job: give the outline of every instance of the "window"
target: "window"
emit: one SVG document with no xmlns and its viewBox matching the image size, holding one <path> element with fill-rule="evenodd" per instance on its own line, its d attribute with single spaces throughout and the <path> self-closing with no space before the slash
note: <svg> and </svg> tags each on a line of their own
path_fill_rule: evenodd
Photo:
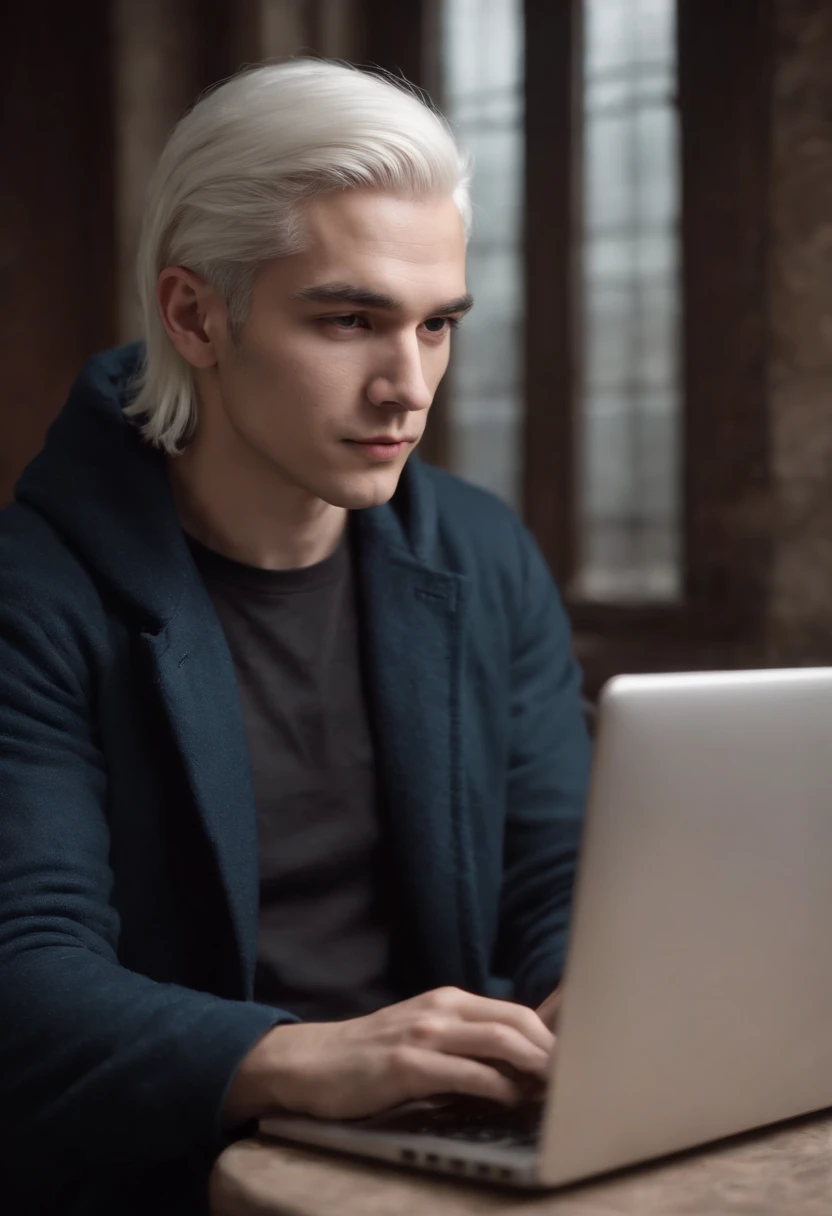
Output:
<svg viewBox="0 0 832 1216">
<path fill-rule="evenodd" d="M 758 663 L 765 643 L 772 501 L 767 349 L 767 240 L 770 206 L 771 18 L 758 3 L 704 4 L 696 0 L 503 0 L 418 0 L 429 19 L 430 64 L 444 67 L 445 88 L 434 93 L 479 161 L 474 200 L 480 226 L 471 249 L 471 284 L 481 303 L 460 332 L 444 413 L 438 461 L 497 491 L 520 508 L 563 592 L 590 696 L 615 672 Z M 487 311 L 515 328 L 499 347 Z M 493 159 L 496 117 L 502 125 L 501 182 Z M 505 94 L 520 80 L 508 112 Z M 482 224 L 500 214 L 511 223 Z M 485 267 L 503 265 L 491 281 Z"/>
<path fill-rule="evenodd" d="M 678 353 L 680 321 L 678 124 L 677 120 L 674 0 L 584 0 L 582 119 L 582 198 L 577 225 L 580 309 L 577 330 L 579 381 L 576 387 L 577 493 L 577 561 L 571 591 L 577 599 L 619 602 L 672 601 L 680 595 L 682 581 L 679 452 L 681 386 Z"/>
<path fill-rule="evenodd" d="M 441 0 L 440 19 L 441 99 L 461 144 L 474 158 L 474 229 L 468 249 L 467 283 L 477 303 L 454 338 L 452 360 L 448 375 L 447 447 L 449 465 L 460 475 L 497 493 L 516 507 L 522 495 L 523 353 L 523 288 L 522 259 L 523 191 L 523 24 L 521 0 Z"/>
</svg>

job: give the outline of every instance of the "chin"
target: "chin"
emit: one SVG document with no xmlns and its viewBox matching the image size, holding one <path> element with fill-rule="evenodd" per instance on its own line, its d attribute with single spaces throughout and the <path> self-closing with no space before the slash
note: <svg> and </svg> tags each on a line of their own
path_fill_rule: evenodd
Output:
<svg viewBox="0 0 832 1216">
<path fill-rule="evenodd" d="M 358 475 L 344 475 L 333 478 L 330 484 L 317 490 L 318 496 L 332 505 L 350 510 L 358 510 L 381 505 L 389 501 L 396 489 L 402 472 L 402 466 L 394 469 L 380 469 Z"/>
</svg>

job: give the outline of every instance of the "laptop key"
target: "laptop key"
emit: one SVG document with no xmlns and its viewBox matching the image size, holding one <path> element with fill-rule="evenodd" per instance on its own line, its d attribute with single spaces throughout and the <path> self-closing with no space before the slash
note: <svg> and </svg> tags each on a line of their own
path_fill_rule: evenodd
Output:
<svg viewBox="0 0 832 1216">
<path fill-rule="evenodd" d="M 524 1132 L 496 1127 L 488 1128 L 478 1128 L 463 1127 L 459 1128 L 442 1128 L 440 1134 L 445 1138 L 468 1142 L 495 1143 L 505 1143 L 520 1146 L 531 1146 L 535 1144 L 539 1136 L 539 1132 Z"/>
<path fill-rule="evenodd" d="M 453 1140 L 480 1143 L 505 1143 L 517 1146 L 533 1146 L 539 1138 L 542 1118 L 542 1105 L 529 1103 L 513 1110 L 506 1110 L 491 1103 L 475 1103 L 459 1101 L 426 1114 L 422 1111 L 395 1118 L 395 1131 L 436 1136 Z"/>
</svg>

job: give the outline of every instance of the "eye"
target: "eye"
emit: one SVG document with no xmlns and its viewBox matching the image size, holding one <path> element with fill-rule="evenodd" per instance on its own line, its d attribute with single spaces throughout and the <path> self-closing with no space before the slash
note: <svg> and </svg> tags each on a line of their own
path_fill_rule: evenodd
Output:
<svg viewBox="0 0 832 1216">
<path fill-rule="evenodd" d="M 459 320 L 451 317 L 434 317 L 429 319 L 424 323 L 429 333 L 439 335 L 448 330 L 455 329 L 459 324 Z"/>
<path fill-rule="evenodd" d="M 327 318 L 330 323 L 334 324 L 341 329 L 355 329 L 360 327 L 360 323 L 362 319 L 358 314 L 346 314 L 342 316 Z"/>
</svg>

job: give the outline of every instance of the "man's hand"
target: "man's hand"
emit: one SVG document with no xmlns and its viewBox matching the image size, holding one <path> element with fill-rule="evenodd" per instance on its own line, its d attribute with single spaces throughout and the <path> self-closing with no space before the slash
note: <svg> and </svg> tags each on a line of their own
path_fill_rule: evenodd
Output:
<svg viewBox="0 0 832 1216">
<path fill-rule="evenodd" d="M 535 1012 L 521 1005 L 475 995 L 453 988 L 437 989 L 365 1016 L 336 1023 L 281 1024 L 262 1037 L 243 1060 L 231 1084 L 223 1112 L 226 1125 L 235 1125 L 277 1110 L 291 1111 L 323 1118 L 354 1118 L 376 1113 L 406 1101 L 450 1093 L 476 1096 L 511 1105 L 522 1102 L 529 1086 L 546 1082 L 554 1038 Z"/>
</svg>

